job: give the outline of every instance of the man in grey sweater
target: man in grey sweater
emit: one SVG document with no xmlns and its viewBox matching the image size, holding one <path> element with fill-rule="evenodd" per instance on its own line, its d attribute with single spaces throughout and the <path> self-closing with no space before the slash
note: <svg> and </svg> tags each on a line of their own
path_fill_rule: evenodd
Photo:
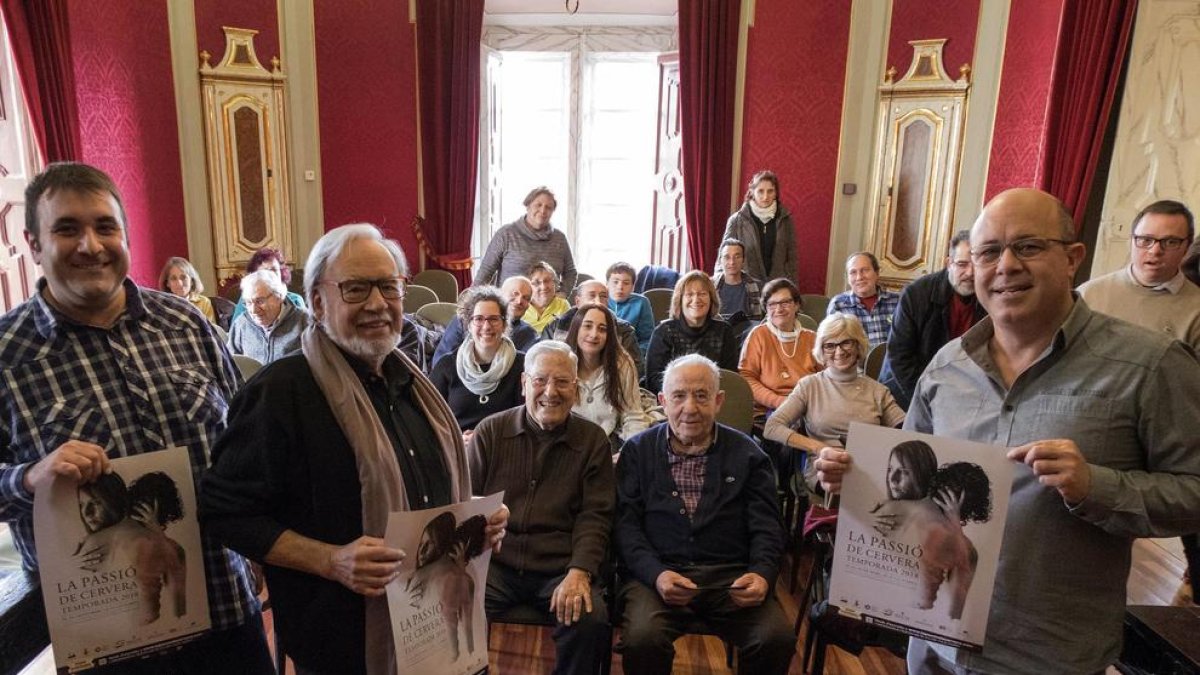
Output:
<svg viewBox="0 0 1200 675">
<path fill-rule="evenodd" d="M 228 345 L 232 353 L 248 356 L 265 365 L 300 348 L 300 337 L 308 324 L 308 316 L 306 312 L 285 301 L 288 291 L 277 275 L 264 269 L 249 274 L 241 280 L 242 295 L 248 310 L 233 321 L 229 334 Z"/>
</svg>

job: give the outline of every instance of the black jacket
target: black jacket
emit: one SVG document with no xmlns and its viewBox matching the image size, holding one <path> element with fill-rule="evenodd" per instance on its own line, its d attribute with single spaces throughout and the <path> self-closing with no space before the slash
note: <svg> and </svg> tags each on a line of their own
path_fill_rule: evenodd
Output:
<svg viewBox="0 0 1200 675">
<path fill-rule="evenodd" d="M 894 314 L 885 358 L 879 380 L 888 387 L 899 404 L 908 410 L 918 379 L 935 354 L 950 340 L 948 324 L 950 305 L 954 291 L 949 282 L 947 270 L 919 277 L 904 289 Z M 976 301 L 974 323 L 986 316 L 986 310 Z"/>
</svg>

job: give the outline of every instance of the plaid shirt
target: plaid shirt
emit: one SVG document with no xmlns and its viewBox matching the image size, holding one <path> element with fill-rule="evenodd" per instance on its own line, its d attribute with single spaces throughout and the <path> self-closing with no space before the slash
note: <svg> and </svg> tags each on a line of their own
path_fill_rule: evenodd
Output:
<svg viewBox="0 0 1200 675">
<path fill-rule="evenodd" d="M 901 295 L 879 288 L 875 307 L 870 311 L 852 291 L 844 292 L 834 297 L 828 306 L 827 315 L 838 313 L 851 314 L 859 319 L 866 333 L 871 347 L 888 341 L 894 313 L 899 303 Z"/>
<path fill-rule="evenodd" d="M 196 486 L 208 464 L 210 447 L 225 426 L 227 403 L 241 379 L 208 321 L 185 300 L 164 293 L 137 288 L 130 280 L 125 280 L 126 309 L 111 328 L 103 329 L 76 324 L 51 307 L 42 296 L 46 281 L 42 279 L 35 296 L 0 318 L 0 520 L 9 522 L 25 568 L 32 571 L 38 567 L 33 528 L 33 495 L 23 488 L 23 477 L 30 467 L 69 440 L 87 441 L 104 447 L 111 459 L 186 445 Z M 257 609 L 244 560 L 201 532 L 208 585 L 208 597 L 214 630 L 226 629 L 241 624 Z"/>
<path fill-rule="evenodd" d="M 703 453 L 696 455 L 687 455 L 676 453 L 670 446 L 669 441 L 667 445 L 668 464 L 679 498 L 683 501 L 689 521 L 693 516 L 702 495 L 710 446 Z"/>
</svg>

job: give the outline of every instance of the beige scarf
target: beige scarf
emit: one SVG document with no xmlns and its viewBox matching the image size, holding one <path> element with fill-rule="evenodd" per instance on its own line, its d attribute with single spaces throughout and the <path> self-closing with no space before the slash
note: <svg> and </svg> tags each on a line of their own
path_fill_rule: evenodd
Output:
<svg viewBox="0 0 1200 675">
<path fill-rule="evenodd" d="M 302 337 L 302 350 L 317 383 L 355 454 L 361 489 L 363 531 L 366 536 L 384 537 L 389 512 L 409 510 L 399 465 L 394 448 L 361 382 L 343 355 L 318 322 L 307 327 Z M 471 495 L 468 469 L 461 435 L 451 411 L 432 384 L 404 354 L 395 350 L 402 364 L 412 376 L 414 398 L 432 427 L 443 453 L 443 458 L 450 475 L 451 502 L 460 502 Z M 365 598 L 366 616 L 366 664 L 369 675 L 393 675 L 397 669 L 391 625 L 386 596 Z"/>
</svg>

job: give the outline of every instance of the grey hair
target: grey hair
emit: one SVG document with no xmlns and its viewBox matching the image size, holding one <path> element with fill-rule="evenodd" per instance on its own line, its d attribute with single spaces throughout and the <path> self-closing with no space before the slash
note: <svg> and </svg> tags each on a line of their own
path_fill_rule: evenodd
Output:
<svg viewBox="0 0 1200 675">
<path fill-rule="evenodd" d="M 693 353 L 681 356 L 671 361 L 665 368 L 663 372 L 662 382 L 664 383 L 663 390 L 665 393 L 666 389 L 665 384 L 669 379 L 675 370 L 688 366 L 697 365 L 701 365 L 707 368 L 710 373 L 714 392 L 720 390 L 720 369 L 716 363 L 710 359 L 700 354 Z"/>
<path fill-rule="evenodd" d="M 241 293 L 243 297 L 248 297 L 252 294 L 256 284 L 260 283 L 268 287 L 272 294 L 282 299 L 286 297 L 288 291 L 277 273 L 272 271 L 261 269 L 243 276 L 240 282 Z"/>
<path fill-rule="evenodd" d="M 822 346 L 827 339 L 844 335 L 848 338 L 855 340 L 858 346 L 857 357 L 860 363 L 865 359 L 870 350 L 870 343 L 860 320 L 854 315 L 843 313 L 835 313 L 827 316 L 818 326 L 816 340 L 812 352 L 815 359 L 821 366 L 827 365 Z"/>
<path fill-rule="evenodd" d="M 531 374 L 535 363 L 543 356 L 549 353 L 556 352 L 561 353 L 569 358 L 574 369 L 578 370 L 578 358 L 570 346 L 564 342 L 556 340 L 542 340 L 531 346 L 525 355 L 524 364 L 524 373 Z"/>
<path fill-rule="evenodd" d="M 326 269 L 332 260 L 337 258 L 351 241 L 362 239 L 379 242 L 395 260 L 400 277 L 408 277 L 408 268 L 404 253 L 398 243 L 385 237 L 377 227 L 368 223 L 356 223 L 341 226 L 329 231 L 318 240 L 309 254 L 304 270 L 305 274 L 304 287 L 307 303 L 312 307 L 317 288 L 322 281 Z"/>
</svg>

